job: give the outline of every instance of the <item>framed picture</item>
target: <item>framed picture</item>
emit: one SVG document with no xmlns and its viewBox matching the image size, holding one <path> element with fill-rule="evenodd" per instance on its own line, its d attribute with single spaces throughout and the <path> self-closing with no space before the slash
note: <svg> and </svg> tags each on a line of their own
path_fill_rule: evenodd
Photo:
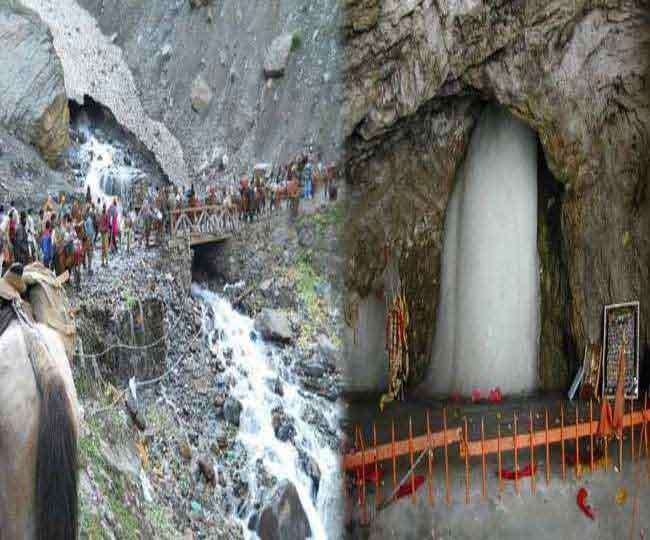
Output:
<svg viewBox="0 0 650 540">
<path fill-rule="evenodd" d="M 585 347 L 583 363 L 584 369 L 584 375 L 581 388 L 580 397 L 584 400 L 593 399 L 598 399 L 598 392 L 602 359 L 602 348 L 600 344 L 587 344 Z"/>
<path fill-rule="evenodd" d="M 603 388 L 603 398 L 608 399 L 614 399 L 618 382 L 619 356 L 623 345 L 625 342 L 625 353 L 624 360 L 625 368 L 624 391 L 626 399 L 638 399 L 639 373 L 639 342 L 640 302 L 632 302 L 605 306 L 604 315 L 603 345 L 602 356 Z"/>
</svg>

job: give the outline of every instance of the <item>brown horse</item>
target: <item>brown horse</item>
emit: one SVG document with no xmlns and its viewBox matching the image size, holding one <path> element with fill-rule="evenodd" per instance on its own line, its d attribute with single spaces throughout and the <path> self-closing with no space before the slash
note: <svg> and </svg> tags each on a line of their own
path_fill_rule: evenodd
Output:
<svg viewBox="0 0 650 540">
<path fill-rule="evenodd" d="M 85 258 L 85 249 L 82 241 L 76 240 L 77 241 L 67 243 L 63 246 L 57 248 L 54 258 L 54 267 L 56 275 L 59 276 L 63 274 L 67 271 L 73 275 L 76 287 L 79 288 L 81 279 L 81 267 Z"/>
<path fill-rule="evenodd" d="M 26 291 L 32 308 L 33 318 L 28 307 L 20 299 L 20 292 L 7 285 L 7 280 L 0 280 L 0 293 L 5 301 L 0 312 L 0 540 L 72 540 L 77 538 L 78 524 L 78 464 L 77 445 L 79 428 L 77 398 L 69 362 L 68 350 L 75 337 L 67 328 L 74 328 L 69 319 L 69 313 L 59 305 L 59 299 L 65 300 L 63 289 L 52 273 L 37 262 L 25 268 L 24 282 L 30 283 L 27 275 L 31 267 L 44 277 L 45 282 L 34 281 Z M 15 264 L 11 272 L 15 274 L 23 268 Z M 56 304 L 55 309 L 49 304 L 50 300 Z"/>
</svg>

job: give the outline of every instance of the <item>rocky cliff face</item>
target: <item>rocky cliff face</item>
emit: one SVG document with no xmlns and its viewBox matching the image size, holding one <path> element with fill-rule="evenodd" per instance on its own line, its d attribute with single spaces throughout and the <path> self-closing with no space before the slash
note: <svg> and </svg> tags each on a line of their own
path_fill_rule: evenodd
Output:
<svg viewBox="0 0 650 540">
<path fill-rule="evenodd" d="M 15 201 L 20 208 L 36 207 L 41 204 L 46 193 L 57 194 L 61 191 L 67 191 L 71 189 L 61 173 L 52 170 L 35 149 L 0 128 L 0 201 Z"/>
<path fill-rule="evenodd" d="M 181 144 L 190 175 L 218 163 L 226 154 L 232 171 L 238 173 L 243 165 L 251 166 L 254 160 L 281 161 L 311 142 L 329 158 L 334 158 L 341 141 L 340 108 L 341 97 L 339 11 L 334 0 L 315 3 L 292 0 L 276 0 L 262 3 L 251 1 L 190 2 L 186 0 L 142 2 L 125 2 L 117 0 L 80 0 L 80 4 L 96 18 L 104 34 L 120 47 L 133 75 L 147 116 L 164 124 Z"/>
<path fill-rule="evenodd" d="M 38 15 L 14 0 L 3 0 L 0 4 L 0 73 L 0 125 L 25 143 L 35 146 L 50 165 L 55 165 L 69 144 L 68 130 L 69 116 L 62 65 L 54 50 L 51 33 Z"/>
<path fill-rule="evenodd" d="M 410 350 L 416 366 L 416 381 L 427 367 L 438 300 L 443 221 L 449 197 L 476 119 L 487 102 L 499 103 L 537 132 L 544 156 L 540 163 L 540 205 L 538 233 L 542 295 L 542 325 L 539 379 L 543 388 L 563 388 L 572 373 L 574 352 L 600 340 L 603 304 L 640 298 L 644 322 L 650 320 L 650 150 L 650 7 L 648 3 L 619 0 L 541 1 L 347 0 L 345 12 L 345 127 L 348 178 L 355 192 L 347 229 L 347 279 L 353 298 L 381 288 L 385 246 L 398 263 L 400 276 L 407 292 L 412 321 Z M 641 347 L 647 354 L 650 332 L 646 323 L 641 330 Z"/>
</svg>

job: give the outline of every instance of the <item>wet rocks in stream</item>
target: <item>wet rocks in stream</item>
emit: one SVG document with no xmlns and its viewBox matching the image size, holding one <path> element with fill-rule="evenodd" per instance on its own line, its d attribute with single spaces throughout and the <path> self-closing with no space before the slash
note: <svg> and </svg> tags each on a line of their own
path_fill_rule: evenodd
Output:
<svg viewBox="0 0 650 540">
<path fill-rule="evenodd" d="M 311 528 L 297 491 L 294 485 L 287 481 L 282 481 L 275 490 L 269 502 L 262 511 L 257 524 L 257 533 L 261 540 L 271 540 L 307 538 L 311 536 Z"/>
<path fill-rule="evenodd" d="M 282 407 L 278 406 L 273 409 L 272 414 L 272 424 L 276 437 L 281 441 L 286 442 L 294 439 L 296 432 L 293 419 L 285 413 Z"/>
<path fill-rule="evenodd" d="M 285 313 L 275 310 L 264 308 L 260 313 L 255 320 L 255 327 L 262 335 L 267 340 L 280 343 L 289 343 L 293 341 L 294 335 L 289 319 Z"/>
<path fill-rule="evenodd" d="M 242 409 L 241 403 L 235 398 L 229 396 L 225 401 L 223 406 L 223 410 L 224 418 L 230 423 L 236 426 L 239 426 Z"/>
<path fill-rule="evenodd" d="M 305 472 L 310 478 L 312 482 L 312 498 L 316 501 L 321 478 L 321 470 L 316 460 L 305 451 L 301 449 L 298 449 L 299 458 L 301 466 Z"/>
</svg>

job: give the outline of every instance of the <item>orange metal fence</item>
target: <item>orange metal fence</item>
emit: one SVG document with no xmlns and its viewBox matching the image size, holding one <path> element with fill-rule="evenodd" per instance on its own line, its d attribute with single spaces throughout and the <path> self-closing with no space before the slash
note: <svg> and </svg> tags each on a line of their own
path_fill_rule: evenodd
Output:
<svg viewBox="0 0 650 540">
<path fill-rule="evenodd" d="M 559 427 L 549 427 L 549 408 L 545 407 L 542 415 L 531 410 L 522 418 L 515 411 L 512 416 L 510 434 L 501 435 L 501 420 L 496 425 L 496 437 L 486 438 L 484 417 L 480 422 L 477 436 L 471 436 L 466 415 L 457 427 L 448 427 L 447 408 L 442 409 L 442 429 L 436 432 L 431 429 L 430 411 L 426 412 L 426 433 L 414 437 L 412 417 L 408 421 L 408 439 L 396 440 L 395 422 L 391 422 L 390 442 L 378 443 L 376 423 L 372 425 L 372 446 L 367 447 L 362 428 L 357 425 L 354 430 L 355 450 L 344 456 L 343 467 L 352 476 L 357 492 L 356 500 L 361 507 L 362 521 L 367 522 L 367 485 L 373 485 L 375 494 L 375 504 L 377 509 L 390 500 L 382 501 L 380 463 L 385 462 L 392 470 L 392 488 L 388 499 L 392 499 L 402 486 L 410 487 L 407 491 L 415 505 L 418 489 L 415 471 L 423 457 L 427 457 L 426 469 L 428 501 L 431 506 L 435 505 L 434 484 L 434 471 L 437 466 L 434 450 L 442 449 L 443 457 L 445 502 L 450 505 L 453 497 L 450 488 L 450 450 L 457 450 L 464 466 L 465 478 L 465 502 L 470 503 L 471 481 L 471 458 L 481 456 L 481 501 L 487 500 L 487 456 L 494 455 L 497 461 L 498 492 L 501 497 L 504 490 L 504 472 L 502 458 L 504 453 L 513 452 L 514 472 L 508 471 L 508 478 L 514 481 L 515 493 L 520 494 L 520 477 L 530 476 L 531 493 L 535 494 L 538 474 L 534 453 L 540 449 L 545 459 L 545 482 L 551 484 L 551 447 L 558 444 L 561 455 L 561 476 L 563 480 L 567 477 L 567 459 L 572 460 L 576 479 L 581 476 L 583 462 L 592 472 L 596 469 L 595 440 L 600 440 L 604 448 L 599 457 L 606 471 L 610 469 L 608 439 L 598 436 L 598 421 L 594 415 L 594 403 L 590 401 L 580 408 L 579 404 L 571 406 L 571 420 L 563 404 L 559 404 Z M 630 456 L 633 461 L 641 457 L 642 449 L 648 457 L 648 441 L 647 424 L 650 417 L 646 395 L 641 408 L 629 400 L 623 420 L 622 432 L 618 439 L 618 471 L 623 468 L 623 437 L 628 434 L 631 442 Z M 401 456 L 408 456 L 409 472 L 399 483 L 397 461 Z M 519 455 L 520 451 L 527 451 L 530 458 L 529 469 L 525 472 L 519 470 Z M 588 447 L 588 457 L 582 457 L 579 444 L 586 440 Z M 575 443 L 575 455 L 569 457 L 566 446 L 567 441 Z M 635 430 L 639 426 L 639 448 L 635 451 Z M 541 418 L 544 427 L 538 430 L 535 424 Z"/>
</svg>

